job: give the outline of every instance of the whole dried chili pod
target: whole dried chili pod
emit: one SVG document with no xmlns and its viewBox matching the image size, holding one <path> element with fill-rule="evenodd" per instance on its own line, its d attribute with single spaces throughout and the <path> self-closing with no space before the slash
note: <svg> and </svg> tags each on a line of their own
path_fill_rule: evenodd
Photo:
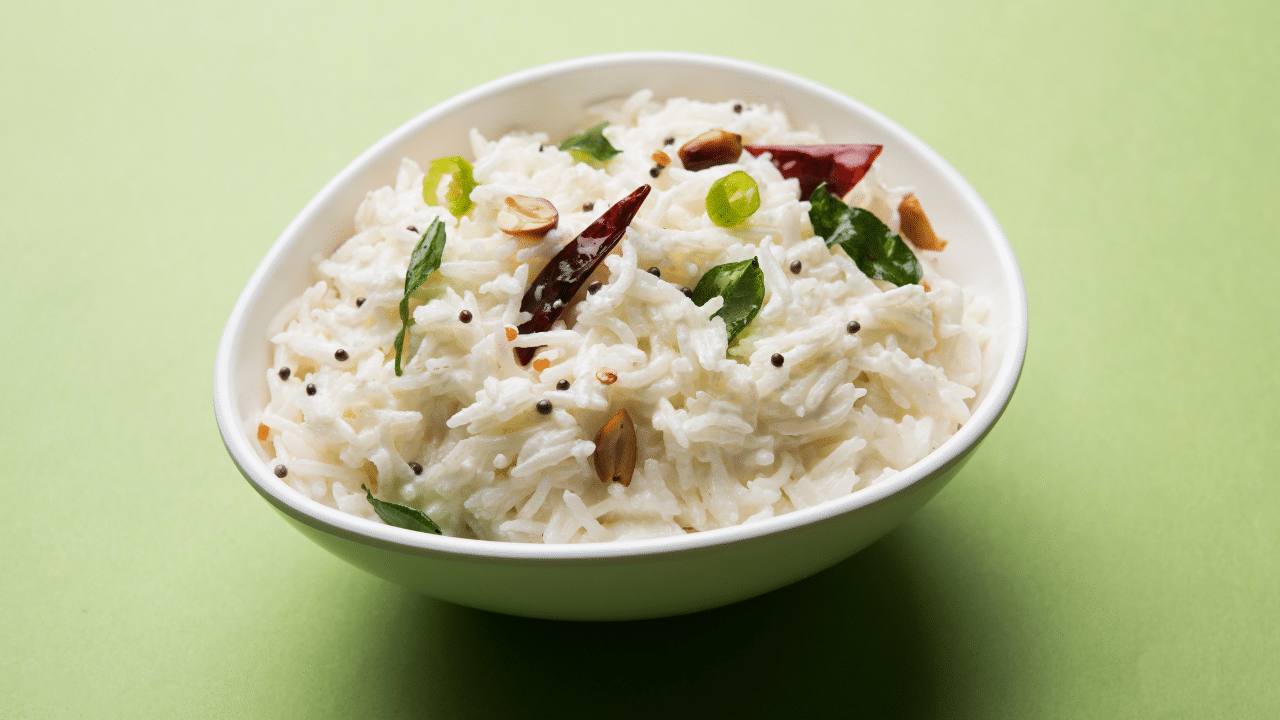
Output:
<svg viewBox="0 0 1280 720">
<path fill-rule="evenodd" d="M 523 296 L 521 311 L 532 313 L 532 318 L 517 328 L 520 335 L 546 331 L 560 317 L 569 302 L 596 268 L 618 243 L 651 190 L 646 183 L 608 209 L 571 242 L 567 243 L 541 271 Z M 536 353 L 537 347 L 515 347 L 515 355 L 520 365 L 527 365 Z"/>
<path fill-rule="evenodd" d="M 819 184 L 826 182 L 836 197 L 842 197 L 860 181 L 884 146 L 873 144 L 829 144 L 824 145 L 748 145 L 743 148 L 754 156 L 770 153 L 772 164 L 776 166 L 784 177 L 799 179 L 801 200 L 807 200 Z"/>
</svg>

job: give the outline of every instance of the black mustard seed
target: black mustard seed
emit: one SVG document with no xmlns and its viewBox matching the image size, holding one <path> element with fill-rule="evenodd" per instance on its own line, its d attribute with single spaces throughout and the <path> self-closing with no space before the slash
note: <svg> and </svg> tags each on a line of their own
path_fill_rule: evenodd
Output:
<svg viewBox="0 0 1280 720">
<path fill-rule="evenodd" d="M 600 281 L 594 281 L 589 284 L 587 289 L 589 294 L 595 294 L 601 289 L 602 285 Z"/>
<path fill-rule="evenodd" d="M 862 328 L 859 322 L 855 320 L 850 322 L 847 326 L 847 330 L 849 334 L 855 334 Z"/>
<path fill-rule="evenodd" d="M 545 415 L 550 414 L 553 408 L 552 404 L 549 400 L 543 399 L 536 404 L 536 408 L 539 413 Z"/>
<path fill-rule="evenodd" d="M 274 474 L 279 478 L 283 478 L 287 476 L 288 472 L 286 466 L 282 464 L 278 464 L 274 469 Z"/>
<path fill-rule="evenodd" d="M 313 396 L 316 394 L 317 390 L 316 386 L 312 383 L 308 383 L 305 389 L 308 396 Z"/>
<path fill-rule="evenodd" d="M 567 379 L 562 379 L 557 382 L 556 386 L 557 390 L 562 391 L 567 391 L 570 387 L 570 383 Z"/>
<path fill-rule="evenodd" d="M 743 109 L 743 107 L 741 103 L 736 103 L 733 107 L 733 111 L 736 113 L 741 113 Z"/>
<path fill-rule="evenodd" d="M 355 302 L 356 307 L 358 308 L 362 306 L 365 302 L 366 298 L 362 297 L 358 297 Z"/>
<path fill-rule="evenodd" d="M 780 367 L 784 364 L 785 360 L 784 356 L 780 353 L 774 353 L 771 357 L 771 363 L 776 367 Z"/>
<path fill-rule="evenodd" d="M 681 288 L 681 292 L 687 297 L 691 297 L 693 293 L 693 289 L 686 286 Z"/>
<path fill-rule="evenodd" d="M 594 207 L 594 202 L 590 201 L 583 204 L 582 209 L 584 212 L 588 212 L 592 211 Z"/>
<path fill-rule="evenodd" d="M 667 146 L 674 144 L 676 138 L 672 137 L 667 137 L 664 141 L 664 145 Z"/>
<path fill-rule="evenodd" d="M 415 475 L 421 475 L 423 470 L 422 465 L 415 461 L 416 462 L 410 462 L 409 466 Z"/>
<path fill-rule="evenodd" d="M 652 178 L 657 178 L 660 174 L 662 170 L 662 166 L 655 166 L 649 170 L 649 173 Z"/>
<path fill-rule="evenodd" d="M 287 381 L 291 374 L 290 368 L 286 367 L 282 367 L 278 372 L 279 378 L 283 381 Z"/>
<path fill-rule="evenodd" d="M 661 277 L 661 272 L 658 267 L 654 266 L 649 268 L 647 272 L 652 275 L 656 277 Z"/>
<path fill-rule="evenodd" d="M 472 321 L 473 317 L 472 313 L 468 310 L 463 309 L 458 316 L 459 321 L 465 324 Z"/>
<path fill-rule="evenodd" d="M 794 274 L 800 274 L 802 270 L 802 265 L 801 261 L 797 260 L 790 263 L 790 271 Z"/>
<path fill-rule="evenodd" d="M 347 350 L 339 348 L 341 349 L 336 350 L 334 354 L 335 359 L 341 362 L 346 361 L 349 357 Z"/>
</svg>

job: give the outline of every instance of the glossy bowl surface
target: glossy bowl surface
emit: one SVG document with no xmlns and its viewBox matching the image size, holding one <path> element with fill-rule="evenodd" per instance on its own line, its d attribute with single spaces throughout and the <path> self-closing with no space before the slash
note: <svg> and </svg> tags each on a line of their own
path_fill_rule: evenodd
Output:
<svg viewBox="0 0 1280 720">
<path fill-rule="evenodd" d="M 648 52 L 591 56 L 530 69 L 479 86 L 431 108 L 390 133 L 347 166 L 307 204 L 268 251 L 236 303 L 218 346 L 213 390 L 216 420 L 231 458 L 255 490 L 295 528 L 333 554 L 368 572 L 432 596 L 481 609 L 534 617 L 591 620 L 657 617 L 716 607 L 767 592 L 829 567 L 876 540 L 918 509 L 954 476 L 1006 407 L 1016 386 L 1026 352 L 1028 317 L 1025 289 L 1014 253 L 996 219 L 972 187 L 934 151 L 884 115 L 834 90 L 785 72 L 737 60 L 684 53 Z M 891 479 L 818 506 L 750 524 L 673 538 L 581 545 L 529 545 L 426 535 L 350 516 L 300 496 L 273 475 L 266 456 L 253 436 L 267 397 L 265 378 L 271 361 L 266 326 L 281 307 L 313 281 L 313 255 L 330 253 L 353 233 L 353 215 L 367 191 L 392 182 L 402 156 L 424 161 L 447 155 L 469 155 L 468 132 L 473 126 L 491 139 L 513 129 L 542 130 L 557 138 L 581 128 L 586 104 L 652 88 L 656 96 L 775 103 L 786 107 L 796 128 L 818 127 L 830 142 L 883 142 L 882 173 L 886 182 L 916 186 L 940 235 L 953 240 L 938 262 L 941 273 L 986 295 L 999 333 L 972 419 L 939 449 Z"/>
</svg>

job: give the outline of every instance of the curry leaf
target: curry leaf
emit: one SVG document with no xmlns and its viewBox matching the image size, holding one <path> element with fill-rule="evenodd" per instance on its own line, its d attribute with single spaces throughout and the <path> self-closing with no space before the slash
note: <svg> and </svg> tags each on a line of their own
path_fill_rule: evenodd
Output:
<svg viewBox="0 0 1280 720">
<path fill-rule="evenodd" d="M 724 305 L 711 317 L 720 317 L 724 320 L 730 343 L 754 318 L 762 306 L 764 298 L 764 277 L 757 258 L 715 266 L 706 272 L 693 291 L 691 298 L 696 305 L 701 306 L 716 296 L 724 298 Z"/>
<path fill-rule="evenodd" d="M 431 223 L 412 253 L 406 274 L 404 295 L 399 306 L 399 312 L 402 323 L 402 327 L 395 339 L 395 375 L 402 376 L 401 362 L 404 342 L 408 329 L 414 322 L 409 310 L 409 298 L 440 265 L 446 239 L 444 224 L 437 218 Z"/>
<path fill-rule="evenodd" d="M 423 199 L 429 205 L 437 205 L 439 183 L 447 173 L 451 178 L 446 194 L 447 209 L 455 217 L 461 217 L 473 205 L 470 196 L 476 185 L 471 164 L 460 156 L 452 156 L 435 159 L 431 163 L 423 182 Z"/>
<path fill-rule="evenodd" d="M 829 192 L 824 183 L 816 188 L 810 196 L 811 207 L 809 215 L 815 233 L 824 238 L 828 247 L 839 244 L 868 278 L 883 280 L 898 286 L 921 282 L 923 273 L 921 264 L 913 252 L 899 236 L 893 232 L 870 211 L 848 206 Z"/>
<path fill-rule="evenodd" d="M 605 122 L 599 124 L 580 134 L 567 138 L 557 148 L 563 151 L 568 151 L 579 161 L 586 162 L 588 158 L 601 163 L 606 162 L 621 152 L 610 143 L 604 136 L 602 131 L 609 124 Z"/>
<path fill-rule="evenodd" d="M 416 531 L 441 535 L 443 534 L 439 526 L 428 516 L 420 510 L 407 506 L 391 502 L 379 500 L 373 496 L 366 486 L 361 484 L 366 493 L 368 501 L 373 507 L 377 515 L 388 525 Z"/>
</svg>

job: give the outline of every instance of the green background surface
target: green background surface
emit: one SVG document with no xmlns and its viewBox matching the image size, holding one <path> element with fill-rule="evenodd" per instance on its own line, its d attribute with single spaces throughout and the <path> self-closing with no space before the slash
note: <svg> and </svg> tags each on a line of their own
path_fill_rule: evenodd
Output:
<svg viewBox="0 0 1280 720">
<path fill-rule="evenodd" d="M 545 0 L 535 3 L 203 3 L 5 3 L 0 30 L 0 343 L 7 371 L 0 387 L 4 500 L 0 505 L 0 718 L 690 716 L 977 718 L 1280 717 L 1280 491 L 1277 487 L 1278 211 L 1279 12 L 1277 3 L 703 3 L 660 1 L 611 5 Z M 745 58 L 807 76 L 869 103 L 927 141 L 973 183 L 1003 223 L 1023 266 L 1033 316 L 1023 383 L 1005 417 L 957 480 L 902 528 L 830 571 L 753 601 L 688 617 L 620 624 L 576 624 L 506 618 L 417 596 L 340 563 L 291 530 L 241 479 L 220 444 L 209 399 L 215 343 L 236 296 L 271 242 L 319 187 L 372 142 L 416 113 L 473 85 L 541 63 L 603 51 L 682 49 Z"/>
</svg>

